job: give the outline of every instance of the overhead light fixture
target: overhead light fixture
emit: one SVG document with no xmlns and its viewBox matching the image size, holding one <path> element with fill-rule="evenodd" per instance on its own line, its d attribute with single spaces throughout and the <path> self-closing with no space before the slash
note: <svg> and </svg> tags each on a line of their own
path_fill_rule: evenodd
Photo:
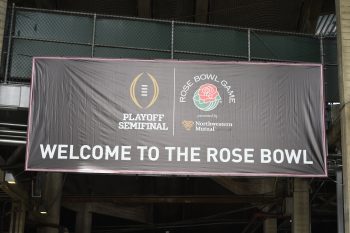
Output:
<svg viewBox="0 0 350 233">
<path fill-rule="evenodd" d="M 38 210 L 40 214 L 45 215 L 48 213 L 47 210 L 47 209 L 44 204 L 40 204 Z"/>
<path fill-rule="evenodd" d="M 5 182 L 7 182 L 9 184 L 16 184 L 16 181 L 14 175 L 10 172 L 5 172 Z"/>
</svg>

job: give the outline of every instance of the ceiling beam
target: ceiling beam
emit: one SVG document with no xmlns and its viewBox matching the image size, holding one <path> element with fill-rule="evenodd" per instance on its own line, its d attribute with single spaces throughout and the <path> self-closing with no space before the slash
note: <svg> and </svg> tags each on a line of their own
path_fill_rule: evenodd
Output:
<svg viewBox="0 0 350 233">
<path fill-rule="evenodd" d="M 230 196 L 218 195 L 208 195 L 186 196 L 84 196 L 78 195 L 74 196 L 68 195 L 63 196 L 63 200 L 65 203 L 88 202 L 103 202 L 108 203 L 108 202 L 124 204 L 150 204 L 154 203 L 163 204 L 222 204 L 248 203 L 264 203 L 277 202 L 283 199 L 281 199 L 271 196 L 256 195 L 242 196 L 228 195 Z"/>
<path fill-rule="evenodd" d="M 92 202 L 88 203 L 76 202 L 70 202 L 64 199 L 63 206 L 66 208 L 72 210 L 76 212 L 80 212 L 82 210 L 86 210 L 91 213 L 94 213 L 119 218 L 126 219 L 142 223 L 148 223 L 152 221 L 151 214 L 150 215 L 151 208 L 147 206 L 137 206 L 133 207 L 125 206 L 114 205 L 109 203 L 102 203 Z"/>
<path fill-rule="evenodd" d="M 229 177 L 213 177 L 212 180 L 213 180 L 220 185 L 235 194 L 240 195 L 259 195 L 264 194 L 269 195 L 273 195 L 275 194 L 277 181 L 276 178 L 253 178 L 241 180 L 234 179 Z"/>
</svg>

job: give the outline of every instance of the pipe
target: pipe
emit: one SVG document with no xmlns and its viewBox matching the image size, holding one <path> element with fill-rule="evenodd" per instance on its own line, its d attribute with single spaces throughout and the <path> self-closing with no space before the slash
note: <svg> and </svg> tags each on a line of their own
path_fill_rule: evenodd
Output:
<svg viewBox="0 0 350 233">
<path fill-rule="evenodd" d="M 26 131 L 14 130 L 1 130 L 0 128 L 0 133 L 13 134 L 24 134 L 24 136 L 27 132 Z"/>
<path fill-rule="evenodd" d="M 25 141 L 26 137 L 27 136 L 21 135 L 0 135 L 0 138 L 11 139 L 24 139 Z"/>
<path fill-rule="evenodd" d="M 26 128 L 27 126 L 28 125 L 22 124 L 18 124 L 10 123 L 0 122 L 0 126 L 16 127 L 22 127 Z"/>
<path fill-rule="evenodd" d="M 0 139 L 0 144 L 5 145 L 25 145 L 26 143 L 26 141 L 18 140 L 12 140 L 4 139 Z"/>
</svg>

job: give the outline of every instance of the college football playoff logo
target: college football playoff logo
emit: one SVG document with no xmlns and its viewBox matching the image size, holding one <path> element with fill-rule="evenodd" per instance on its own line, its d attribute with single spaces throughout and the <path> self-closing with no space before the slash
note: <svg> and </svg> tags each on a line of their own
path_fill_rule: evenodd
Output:
<svg viewBox="0 0 350 233">
<path fill-rule="evenodd" d="M 139 73 L 133 80 L 130 86 L 129 90 L 131 99 L 136 106 L 142 109 L 147 109 L 151 107 L 156 101 L 158 97 L 159 93 L 159 87 L 157 81 L 151 74 L 147 73 L 146 72 L 147 76 L 143 75 L 146 73 Z M 139 80 L 144 77 L 148 77 L 151 82 L 151 86 L 154 88 L 150 88 L 148 84 L 144 84 L 138 85 L 139 81 Z M 148 103 L 144 104 L 144 101 L 139 100 L 142 98 L 147 100 L 150 93 L 151 89 L 153 90 L 153 94 Z M 143 104 L 140 103 L 143 102 Z"/>
</svg>

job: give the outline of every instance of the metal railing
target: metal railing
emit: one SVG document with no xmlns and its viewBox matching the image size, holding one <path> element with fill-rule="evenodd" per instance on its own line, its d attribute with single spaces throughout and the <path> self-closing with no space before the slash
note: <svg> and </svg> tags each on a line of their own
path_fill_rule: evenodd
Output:
<svg viewBox="0 0 350 233">
<path fill-rule="evenodd" d="M 26 144 L 27 132 L 26 133 L 27 127 L 27 125 L 21 124 L 17 124 L 0 122 L 0 144 L 7 144 L 5 145 L 12 144 L 16 145 L 21 144 Z"/>
<path fill-rule="evenodd" d="M 8 40 L 6 53 L 5 70 L 2 76 L 5 83 L 29 83 L 31 74 L 32 57 L 43 56 L 86 57 L 121 58 L 160 59 L 205 60 L 234 60 L 257 61 L 290 62 L 308 62 L 324 64 L 326 79 L 326 91 L 329 97 L 329 101 L 335 102 L 337 98 L 337 81 L 336 46 L 336 38 L 324 38 L 306 34 L 282 32 L 215 25 L 207 25 L 194 23 L 136 18 L 73 12 L 45 10 L 18 7 L 14 5 L 9 9 Z"/>
</svg>

